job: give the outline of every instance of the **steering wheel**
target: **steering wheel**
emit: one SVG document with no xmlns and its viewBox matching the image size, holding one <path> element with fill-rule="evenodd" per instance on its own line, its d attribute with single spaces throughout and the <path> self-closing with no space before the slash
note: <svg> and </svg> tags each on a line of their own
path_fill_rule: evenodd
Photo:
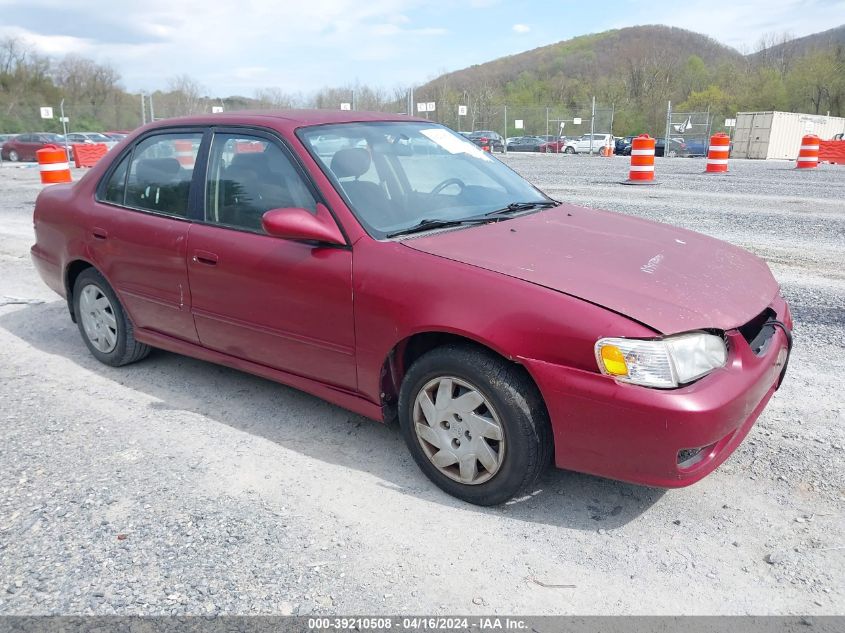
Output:
<svg viewBox="0 0 845 633">
<path fill-rule="evenodd" d="M 431 190 L 430 194 L 433 195 L 440 193 L 443 190 L 452 185 L 458 185 L 462 192 L 466 185 L 460 178 L 453 177 L 442 181 Z"/>
</svg>

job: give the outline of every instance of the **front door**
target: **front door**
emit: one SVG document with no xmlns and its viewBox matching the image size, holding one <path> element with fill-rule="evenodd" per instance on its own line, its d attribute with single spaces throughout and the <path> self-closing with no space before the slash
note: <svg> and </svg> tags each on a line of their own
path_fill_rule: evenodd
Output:
<svg viewBox="0 0 845 633">
<path fill-rule="evenodd" d="M 270 209 L 296 207 L 317 213 L 318 195 L 284 146 L 269 135 L 217 131 L 210 146 L 205 193 L 205 222 L 192 225 L 188 238 L 188 268 L 194 318 L 200 341 L 204 346 L 246 360 L 354 390 L 356 382 L 352 301 L 352 254 L 349 248 L 330 247 L 272 237 L 262 230 L 261 215 Z"/>
</svg>

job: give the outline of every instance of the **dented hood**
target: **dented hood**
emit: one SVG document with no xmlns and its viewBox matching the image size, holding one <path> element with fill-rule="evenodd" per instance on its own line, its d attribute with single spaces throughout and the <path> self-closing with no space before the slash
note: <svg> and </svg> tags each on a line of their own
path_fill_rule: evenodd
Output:
<svg viewBox="0 0 845 633">
<path fill-rule="evenodd" d="M 765 262 L 748 251 L 694 232 L 625 215 L 565 205 L 500 222 L 406 239 L 401 243 L 413 249 L 493 271 L 574 296 L 625 315 L 665 334 L 708 328 L 727 330 L 744 324 L 762 312 L 777 295 L 778 285 Z"/>
</svg>

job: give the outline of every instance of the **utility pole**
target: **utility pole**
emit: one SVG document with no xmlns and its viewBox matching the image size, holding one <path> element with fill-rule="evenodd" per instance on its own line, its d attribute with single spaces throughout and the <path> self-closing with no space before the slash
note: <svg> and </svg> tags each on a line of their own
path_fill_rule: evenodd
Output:
<svg viewBox="0 0 845 633">
<path fill-rule="evenodd" d="M 546 107 L 546 129 L 545 133 L 547 137 L 549 134 L 549 109 L 550 108 Z"/>
<path fill-rule="evenodd" d="M 150 122 L 154 122 L 155 120 L 153 101 L 153 94 L 151 93 L 148 98 L 149 103 L 150 121 Z"/>
<path fill-rule="evenodd" d="M 60 103 L 60 118 L 62 123 L 63 129 L 64 141 L 66 153 L 67 156 L 70 157 L 67 135 L 67 120 L 64 114 L 63 106 L 65 99 L 63 98 Z"/>
<path fill-rule="evenodd" d="M 595 122 L 596 102 L 595 95 L 592 99 L 591 120 L 591 124 L 590 147 L 589 152 L 591 156 L 593 152 L 594 135 L 595 131 Z"/>
<path fill-rule="evenodd" d="M 503 153 L 507 155 L 507 140 L 508 124 L 507 111 L 507 107 L 508 106 L 504 105 L 504 124 L 503 147 Z"/>
<path fill-rule="evenodd" d="M 615 113 L 615 102 L 612 106 L 611 112 L 610 127 L 609 133 L 613 136 L 613 125 Z"/>
<path fill-rule="evenodd" d="M 664 144 L 665 142 L 664 151 L 664 157 L 668 152 L 665 150 L 668 148 L 670 132 L 671 120 L 672 112 L 671 101 L 667 101 L 667 117 L 666 122 Z"/>
<path fill-rule="evenodd" d="M 141 111 L 142 125 L 145 125 L 147 123 L 146 116 L 146 108 L 145 97 L 143 91 L 140 93 Z"/>
</svg>

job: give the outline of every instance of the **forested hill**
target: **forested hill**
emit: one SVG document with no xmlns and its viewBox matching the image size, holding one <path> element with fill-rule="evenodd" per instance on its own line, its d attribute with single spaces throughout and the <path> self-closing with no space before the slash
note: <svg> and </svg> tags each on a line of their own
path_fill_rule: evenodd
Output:
<svg viewBox="0 0 845 633">
<path fill-rule="evenodd" d="M 628 63 L 639 59 L 670 64 L 673 59 L 684 60 L 693 54 L 709 65 L 741 60 L 743 55 L 707 36 L 678 28 L 656 25 L 624 28 L 580 36 L 450 73 L 435 79 L 432 84 L 476 85 L 487 81 L 502 84 L 513 82 L 523 73 L 529 73 L 539 81 L 560 83 L 570 79 L 588 80 L 624 75 L 631 70 Z"/>
<path fill-rule="evenodd" d="M 751 59 L 787 57 L 799 56 L 814 52 L 840 47 L 845 47 L 845 24 L 825 31 L 794 39 L 782 36 L 775 36 L 768 38 L 768 42 L 763 41 L 766 45 L 763 49 L 749 55 Z"/>
<path fill-rule="evenodd" d="M 579 37 L 445 74 L 417 89 L 417 100 L 429 99 L 445 104 L 467 102 L 471 109 L 483 109 L 485 103 L 500 103 L 517 108 L 531 105 L 562 106 L 581 111 L 594 95 L 600 104 L 616 108 L 614 132 L 624 134 L 645 131 L 659 132 L 664 124 L 667 101 L 682 110 L 709 110 L 719 118 L 744 110 L 788 110 L 837 115 L 845 115 L 845 26 L 795 40 L 784 36 L 764 38 L 758 51 L 747 56 L 704 35 L 673 27 L 654 25 L 624 28 Z"/>
</svg>

